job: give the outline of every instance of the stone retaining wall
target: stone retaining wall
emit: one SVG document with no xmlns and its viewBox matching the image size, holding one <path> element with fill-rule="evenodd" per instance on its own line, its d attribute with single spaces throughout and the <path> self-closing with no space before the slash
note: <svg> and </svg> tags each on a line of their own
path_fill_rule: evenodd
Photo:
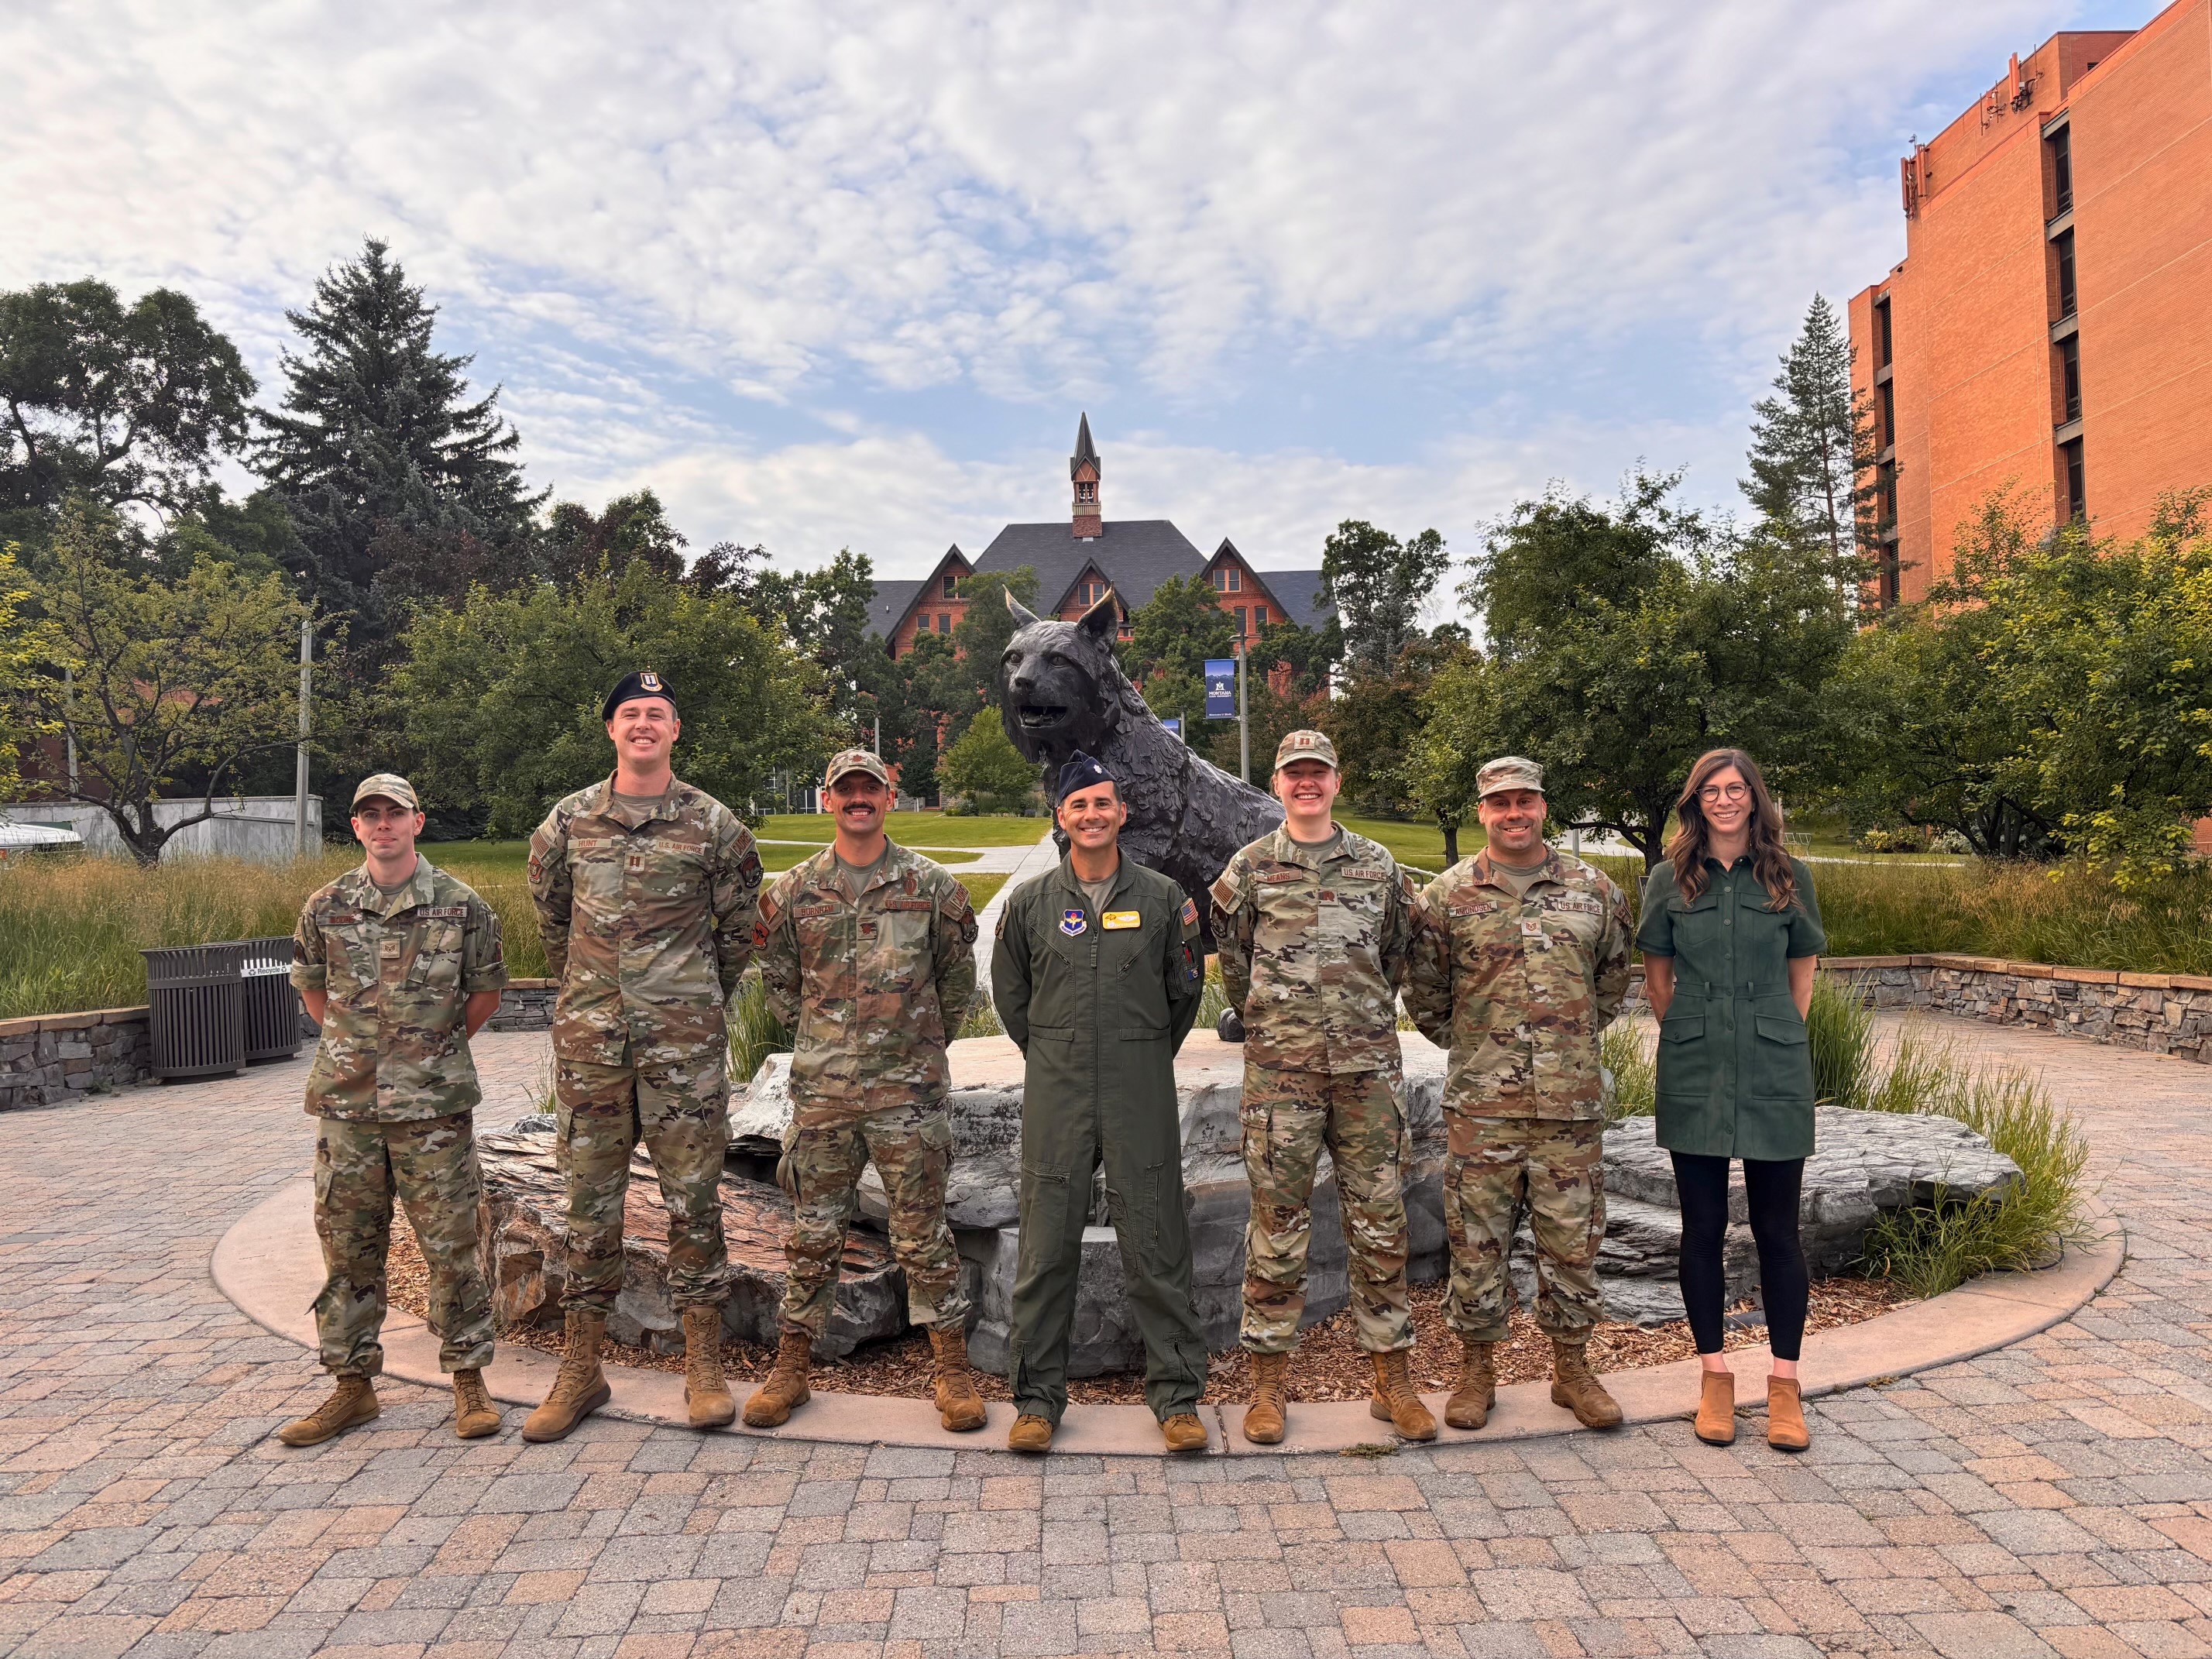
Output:
<svg viewBox="0 0 2212 1659">
<path fill-rule="evenodd" d="M 489 1022 L 489 1029 L 497 1031 L 550 1030 L 558 988 L 549 979 L 511 979 L 502 993 L 500 1006 Z"/>
<path fill-rule="evenodd" d="M 94 1091 L 109 1092 L 151 1079 L 149 1009 L 137 1007 L 81 1012 L 0 1021 L 0 1109 L 67 1102 Z"/>
</svg>

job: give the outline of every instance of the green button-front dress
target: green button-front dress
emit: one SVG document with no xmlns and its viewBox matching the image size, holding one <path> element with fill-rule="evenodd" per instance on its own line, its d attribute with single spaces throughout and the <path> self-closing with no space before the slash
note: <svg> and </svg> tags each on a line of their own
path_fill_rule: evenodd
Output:
<svg viewBox="0 0 2212 1659">
<path fill-rule="evenodd" d="M 1670 861 L 1655 866 L 1647 882 L 1637 943 L 1646 956 L 1674 958 L 1675 994 L 1661 1028 L 1657 1054 L 1656 1140 L 1664 1148 L 1692 1154 L 1765 1160 L 1803 1159 L 1814 1152 L 1813 1073 L 1806 1027 L 1789 994 L 1789 960 L 1820 955 L 1826 945 L 1810 872 L 1793 858 L 1796 896 L 1786 911 L 1774 912 L 1747 855 L 1727 870 L 1708 859 L 1705 888 L 1692 902 L 1681 898 Z"/>
</svg>

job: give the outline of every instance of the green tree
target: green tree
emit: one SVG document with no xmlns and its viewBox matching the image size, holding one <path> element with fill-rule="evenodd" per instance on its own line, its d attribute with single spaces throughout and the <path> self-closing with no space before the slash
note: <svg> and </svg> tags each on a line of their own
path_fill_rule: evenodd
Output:
<svg viewBox="0 0 2212 1659">
<path fill-rule="evenodd" d="M 1416 635 L 1402 647 L 1387 672 L 1353 671 L 1334 699 L 1316 698 L 1312 708 L 1339 751 L 1346 794 L 1360 812 L 1388 817 L 1408 817 L 1419 808 L 1409 763 L 1426 721 L 1425 699 L 1435 674 L 1468 652 L 1463 629 L 1448 626 L 1433 635 Z M 1255 741 L 1255 767 L 1263 763 Z"/>
<path fill-rule="evenodd" d="M 595 574 L 564 589 L 543 583 L 502 594 L 478 587 L 458 610 L 418 609 L 404 636 L 404 653 L 386 683 L 419 787 L 443 806 L 477 805 L 495 834 L 526 834 L 559 798 L 611 770 L 611 757 L 599 708 L 609 686 L 624 668 L 650 664 L 668 676 L 677 692 L 684 726 L 676 758 L 678 773 L 743 813 L 767 793 L 773 771 L 806 765 L 823 750 L 826 726 L 817 671 L 729 593 L 704 594 L 635 559 L 616 577 Z"/>
<path fill-rule="evenodd" d="M 1141 683 L 1154 676 L 1172 674 L 1190 680 L 1202 680 L 1205 661 L 1231 656 L 1236 638 L 1234 620 L 1217 605 L 1213 590 L 1200 574 L 1188 577 L 1170 576 L 1160 583 L 1147 603 L 1129 613 L 1133 637 L 1121 651 L 1127 670 Z"/>
<path fill-rule="evenodd" d="M 1037 603 L 1037 576 L 1033 568 L 1025 566 L 1011 572 L 978 572 L 961 580 L 958 592 L 968 605 L 951 638 L 975 702 L 957 718 L 962 727 L 981 707 L 999 708 L 998 671 L 1015 626 L 1005 603 L 1007 593 L 1032 610 Z"/>
<path fill-rule="evenodd" d="M 136 859 L 150 866 L 175 833 L 214 816 L 216 798 L 233 792 L 240 770 L 253 757 L 297 741 L 297 646 L 303 607 L 279 575 L 247 576 L 217 558 L 202 556 L 177 582 L 136 568 L 112 515 L 81 498 L 64 507 L 54 538 L 52 575 L 38 584 L 36 597 L 49 627 L 47 673 L 30 675 L 16 693 L 23 714 L 34 725 L 64 729 L 76 741 L 81 780 L 73 792 L 66 778 L 41 781 L 48 793 L 99 805 Z M 200 797 L 199 807 L 173 823 L 157 822 L 156 805 L 189 781 Z"/>
<path fill-rule="evenodd" d="M 1800 334 L 1784 357 L 1773 384 L 1775 394 L 1754 404 L 1749 477 L 1740 485 L 1771 535 L 1816 537 L 1839 565 L 1871 528 L 1875 438 L 1871 415 L 1863 398 L 1855 397 L 1850 379 L 1852 349 L 1841 320 L 1824 296 L 1814 295 Z"/>
<path fill-rule="evenodd" d="M 1447 867 L 1459 860 L 1458 831 L 1477 812 L 1479 772 L 1487 759 L 1504 752 L 1496 679 L 1490 663 L 1470 649 L 1443 665 L 1431 679 L 1421 697 L 1420 731 L 1408 749 L 1405 773 L 1407 790 L 1422 816 L 1437 823 L 1443 832 Z"/>
<path fill-rule="evenodd" d="M 113 507 L 136 503 L 170 518 L 201 507 L 215 496 L 212 476 L 218 461 L 243 445 L 254 383 L 231 341 L 204 321 L 191 298 L 173 289 L 154 289 L 127 307 L 108 283 L 90 278 L 70 283 L 44 283 L 0 296 L 0 504 L 21 534 L 50 520 L 73 493 Z"/>
<path fill-rule="evenodd" d="M 0 547 L 0 708 L 11 712 L 0 732 L 0 799 L 15 799 L 21 791 L 20 750 L 23 742 L 59 729 L 57 720 L 33 714 L 27 699 L 37 682 L 48 677 L 49 665 L 61 654 L 48 623 L 27 615 L 23 605 L 32 594 L 23 580 L 15 544 Z"/>
<path fill-rule="evenodd" d="M 286 313 L 305 348 L 282 358 L 287 384 L 281 413 L 265 415 L 256 465 L 289 507 L 301 536 L 298 574 L 304 592 L 326 611 L 359 617 L 356 636 L 366 647 L 379 644 L 404 623 L 404 594 L 372 593 L 378 567 L 372 548 L 388 526 L 420 536 L 465 534 L 488 544 L 528 537 L 538 498 L 526 493 L 514 454 L 520 439 L 497 412 L 498 390 L 473 401 L 463 374 L 473 359 L 440 354 L 431 348 L 436 313 L 381 242 L 370 238 L 359 258 L 325 274 L 307 309 Z"/>
<path fill-rule="evenodd" d="M 1027 805 L 1036 785 L 1036 771 L 1007 738 L 1000 721 L 994 717 L 972 720 L 964 735 L 944 750 L 938 769 L 945 788 L 965 797 L 970 810 L 983 811 L 1018 811 Z"/>
<path fill-rule="evenodd" d="M 1844 593 L 1856 558 L 1832 559 L 1824 543 L 1721 532 L 1669 501 L 1680 477 L 1636 472 L 1611 508 L 1557 489 L 1521 503 L 1491 529 L 1462 599 L 1485 621 L 1497 692 L 1496 725 L 1459 734 L 1474 747 L 1496 742 L 1545 764 L 1548 795 L 1559 820 L 1613 830 L 1656 863 L 1669 810 L 1692 759 L 1709 747 L 1738 745 L 1754 754 L 1779 793 L 1809 793 L 1833 777 L 1837 719 L 1830 683 L 1853 630 Z"/>
<path fill-rule="evenodd" d="M 1262 627 L 1252 651 L 1253 665 L 1284 665 L 1292 670 L 1289 696 L 1300 701 L 1328 690 L 1332 672 L 1345 656 L 1344 634 L 1340 619 L 1333 615 L 1322 627 L 1313 628 L 1291 621 L 1272 621 Z"/>
<path fill-rule="evenodd" d="M 870 632 L 869 609 L 876 585 L 871 559 L 843 548 L 828 565 L 802 574 L 765 570 L 750 585 L 748 604 L 757 617 L 781 625 L 798 650 L 819 668 L 837 744 L 873 741 L 873 725 L 893 675 L 892 664 L 879 639 Z M 887 729 L 885 742 L 890 744 L 896 733 Z"/>
<path fill-rule="evenodd" d="M 1344 520 L 1323 544 L 1322 591 L 1338 607 L 1346 664 L 1352 672 L 1389 675 L 1395 671 L 1401 651 L 1419 635 L 1419 615 L 1452 562 L 1443 538 L 1431 528 L 1404 542 L 1363 520 Z"/>
</svg>

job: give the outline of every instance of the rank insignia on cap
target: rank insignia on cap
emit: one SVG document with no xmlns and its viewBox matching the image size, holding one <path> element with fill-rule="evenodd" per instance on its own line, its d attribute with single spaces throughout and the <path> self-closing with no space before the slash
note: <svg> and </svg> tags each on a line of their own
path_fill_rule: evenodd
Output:
<svg viewBox="0 0 2212 1659">
<path fill-rule="evenodd" d="M 1194 901 L 1186 898 L 1180 914 L 1181 921 L 1185 926 L 1195 925 L 1198 918 Z"/>
<path fill-rule="evenodd" d="M 656 672 L 650 671 L 642 671 L 638 677 L 641 689 L 647 691 L 658 692 L 662 689 L 661 680 Z"/>
<path fill-rule="evenodd" d="M 1060 927 L 1062 933 L 1070 937 L 1080 936 L 1085 930 L 1087 923 L 1085 912 L 1079 908 L 1069 908 L 1063 911 Z"/>
</svg>

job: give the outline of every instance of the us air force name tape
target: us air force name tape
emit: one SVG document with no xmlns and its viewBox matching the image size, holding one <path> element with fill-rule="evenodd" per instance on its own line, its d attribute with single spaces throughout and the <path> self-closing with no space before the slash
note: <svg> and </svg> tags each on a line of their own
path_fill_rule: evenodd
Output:
<svg viewBox="0 0 2212 1659">
<path fill-rule="evenodd" d="M 624 702 L 641 697 L 657 697 L 666 701 L 672 711 L 678 706 L 672 688 L 663 676 L 651 670 L 632 672 L 618 682 L 603 702 L 601 714 L 603 722 L 611 718 L 616 709 Z"/>
</svg>

